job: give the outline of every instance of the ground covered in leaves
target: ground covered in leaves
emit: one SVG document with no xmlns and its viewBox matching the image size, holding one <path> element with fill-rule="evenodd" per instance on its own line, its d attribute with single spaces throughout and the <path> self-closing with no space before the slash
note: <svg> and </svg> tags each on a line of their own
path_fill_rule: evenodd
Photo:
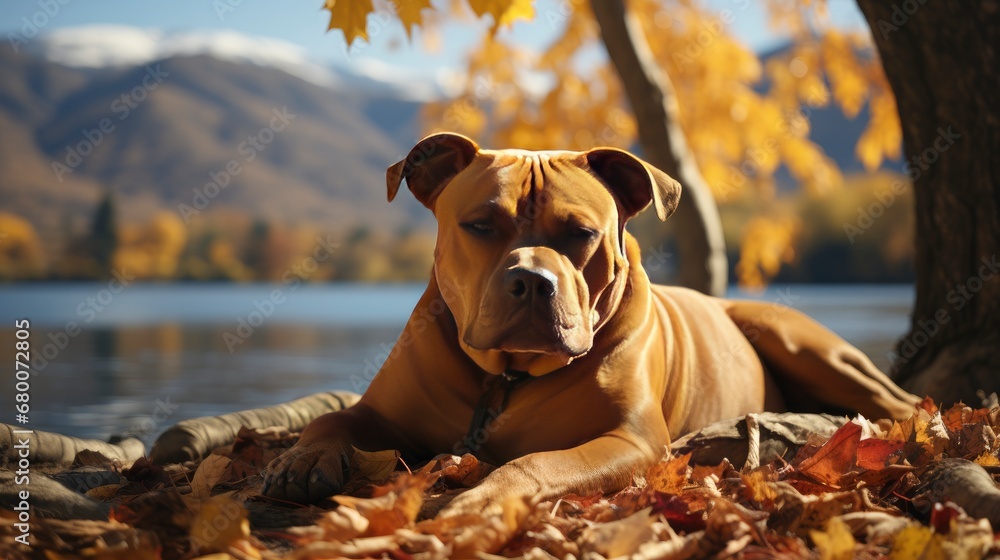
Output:
<svg viewBox="0 0 1000 560">
<path fill-rule="evenodd" d="M 860 417 L 844 424 L 829 437 L 816 435 L 778 459 L 763 461 L 751 440 L 749 465 L 738 469 L 725 460 L 718 464 L 697 464 L 691 453 L 668 458 L 645 473 L 636 473 L 634 485 L 611 496 L 571 496 L 534 504 L 516 501 L 504 504 L 502 515 L 436 518 L 431 515 L 447 497 L 475 484 L 493 469 L 470 456 L 441 456 L 424 466 L 403 465 L 394 452 L 358 453 L 353 466 L 357 474 L 344 493 L 323 506 L 301 507 L 274 501 L 259 495 L 263 466 L 294 442 L 294 436 L 280 430 L 261 432 L 245 430 L 234 445 L 217 450 L 202 462 L 160 467 L 141 461 L 124 470 L 93 454 L 81 454 L 72 470 L 52 474 L 66 487 L 86 489 L 86 496 L 110 505 L 108 520 L 32 519 L 32 547 L 14 544 L 13 512 L 1 510 L 0 547 L 11 558 L 140 558 L 425 558 L 452 557 L 601 558 L 811 557 L 833 559 L 890 557 L 894 559 L 979 558 L 1000 553 L 997 537 L 988 519 L 975 519 L 948 498 L 958 488 L 970 489 L 966 478 L 942 475 L 944 465 L 968 466 L 986 480 L 974 507 L 998 514 L 995 477 L 1000 470 L 1000 406 L 978 409 L 958 405 L 942 411 L 926 400 L 910 420 L 874 423 Z M 751 429 L 749 439 L 765 437 Z"/>
</svg>

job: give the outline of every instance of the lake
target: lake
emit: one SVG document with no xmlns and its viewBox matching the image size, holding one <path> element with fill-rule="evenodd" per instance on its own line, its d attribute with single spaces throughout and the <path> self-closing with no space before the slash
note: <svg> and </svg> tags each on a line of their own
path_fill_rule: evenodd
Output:
<svg viewBox="0 0 1000 560">
<path fill-rule="evenodd" d="M 104 440 L 112 434 L 130 433 L 149 443 L 168 426 L 183 419 L 270 405 L 323 390 L 361 390 L 398 336 L 424 285 L 305 285 L 233 284 L 133 284 L 122 290 L 118 284 L 72 283 L 0 286 L 0 357 L 9 380 L 0 382 L 1 421 L 13 424 L 14 320 L 26 318 L 31 322 L 32 359 L 30 428 Z M 907 328 L 913 297 L 913 286 L 839 286 L 791 285 L 770 287 L 765 293 L 750 295 L 733 291 L 732 296 L 783 302 L 805 312 L 865 351 L 883 370 L 888 364 L 887 352 Z"/>
</svg>

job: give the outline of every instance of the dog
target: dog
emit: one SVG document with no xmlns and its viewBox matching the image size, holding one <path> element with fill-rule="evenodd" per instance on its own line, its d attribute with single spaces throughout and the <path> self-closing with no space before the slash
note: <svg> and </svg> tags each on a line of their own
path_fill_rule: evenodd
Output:
<svg viewBox="0 0 1000 560">
<path fill-rule="evenodd" d="M 469 453 L 500 467 L 449 504 L 443 513 L 481 511 L 511 498 L 542 499 L 616 491 L 630 484 L 633 476 L 661 458 L 671 439 L 720 420 L 766 410 L 824 407 L 856 411 L 873 418 L 909 418 L 918 399 L 900 389 L 861 352 L 805 315 L 777 304 L 721 300 L 688 289 L 651 284 L 642 267 L 638 244 L 625 229 L 626 222 L 651 204 L 662 221 L 676 209 L 682 192 L 677 181 L 626 151 L 612 148 L 571 151 L 484 150 L 466 136 L 445 132 L 425 138 L 387 172 L 388 200 L 393 201 L 403 180 L 416 198 L 434 213 L 439 227 L 430 282 L 384 365 L 356 406 L 317 418 L 305 428 L 298 443 L 267 466 L 263 494 L 300 503 L 315 502 L 339 491 L 347 477 L 353 450 L 399 450 L 407 460 L 422 461 L 442 453 Z"/>
</svg>

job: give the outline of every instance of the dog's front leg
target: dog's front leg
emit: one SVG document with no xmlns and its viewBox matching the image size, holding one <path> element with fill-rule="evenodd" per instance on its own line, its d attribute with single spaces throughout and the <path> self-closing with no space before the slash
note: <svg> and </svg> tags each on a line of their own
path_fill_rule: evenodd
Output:
<svg viewBox="0 0 1000 560">
<path fill-rule="evenodd" d="M 664 427 L 662 438 L 646 438 L 621 430 L 609 433 L 571 449 L 534 453 L 518 458 L 503 465 L 487 477 L 477 486 L 456 497 L 440 514 L 447 515 L 466 513 L 492 514 L 501 512 L 504 502 L 512 498 L 520 498 L 535 502 L 556 498 L 571 493 L 582 495 L 617 491 L 629 485 L 634 474 L 641 473 L 662 456 L 667 440 Z"/>
<path fill-rule="evenodd" d="M 321 416 L 313 421 L 304 429 L 298 442 L 291 448 L 268 465 L 264 475 L 264 483 L 261 493 L 270 497 L 304 504 L 316 502 L 340 491 L 349 476 L 351 458 L 355 448 L 371 451 L 386 449 L 399 449 L 399 438 L 394 436 L 395 432 L 378 413 L 365 403 L 361 402 L 349 408 Z"/>
</svg>

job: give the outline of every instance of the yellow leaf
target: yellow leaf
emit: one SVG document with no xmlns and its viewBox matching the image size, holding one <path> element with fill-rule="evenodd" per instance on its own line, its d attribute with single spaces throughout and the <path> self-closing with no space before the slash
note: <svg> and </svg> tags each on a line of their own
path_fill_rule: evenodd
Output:
<svg viewBox="0 0 1000 560">
<path fill-rule="evenodd" d="M 193 520 L 190 535 L 193 550 L 197 552 L 226 552 L 231 547 L 236 547 L 245 552 L 253 550 L 245 542 L 250 536 L 250 527 L 247 517 L 247 512 L 243 505 L 227 495 L 220 495 L 205 501 Z"/>
<path fill-rule="evenodd" d="M 981 466 L 986 467 L 1000 467 L 1000 459 L 996 456 L 992 455 L 988 452 L 984 452 L 974 460 L 975 462 Z"/>
<path fill-rule="evenodd" d="M 930 528 L 917 524 L 912 524 L 902 529 L 896 536 L 890 555 L 890 560 L 943 560 L 947 557 L 942 546 L 942 537 L 934 533 Z"/>
<path fill-rule="evenodd" d="M 386 450 L 375 452 L 369 452 L 361 450 L 355 447 L 353 456 L 351 460 L 351 478 L 366 478 L 374 482 L 379 482 L 388 478 L 396 468 L 400 455 L 399 451 L 393 450 Z"/>
<path fill-rule="evenodd" d="M 367 17 L 373 10 L 372 0 L 326 0 L 324 8 L 330 11 L 330 20 L 328 29 L 341 29 L 349 47 L 357 37 L 368 40 L 367 29 Z"/>
<path fill-rule="evenodd" d="M 860 110 L 868 94 L 869 84 L 858 60 L 854 44 L 847 35 L 830 29 L 822 39 L 822 50 L 825 68 L 833 89 L 833 93 L 844 114 L 850 118 L 854 118 Z"/>
<path fill-rule="evenodd" d="M 422 9 L 431 8 L 430 0 L 406 0 L 394 3 L 397 9 L 397 14 L 407 34 L 408 38 L 412 39 L 412 26 L 420 27 L 423 22 Z"/>
<path fill-rule="evenodd" d="M 488 13 L 494 17 L 494 30 L 503 26 L 509 26 L 519 19 L 529 21 L 534 18 L 533 0 L 468 0 L 470 6 L 475 14 L 480 17 Z"/>
<path fill-rule="evenodd" d="M 847 524 L 838 517 L 834 517 L 829 520 L 825 531 L 810 531 L 810 535 L 820 554 L 821 560 L 851 560 L 854 556 L 854 550 L 856 542 Z"/>
</svg>

